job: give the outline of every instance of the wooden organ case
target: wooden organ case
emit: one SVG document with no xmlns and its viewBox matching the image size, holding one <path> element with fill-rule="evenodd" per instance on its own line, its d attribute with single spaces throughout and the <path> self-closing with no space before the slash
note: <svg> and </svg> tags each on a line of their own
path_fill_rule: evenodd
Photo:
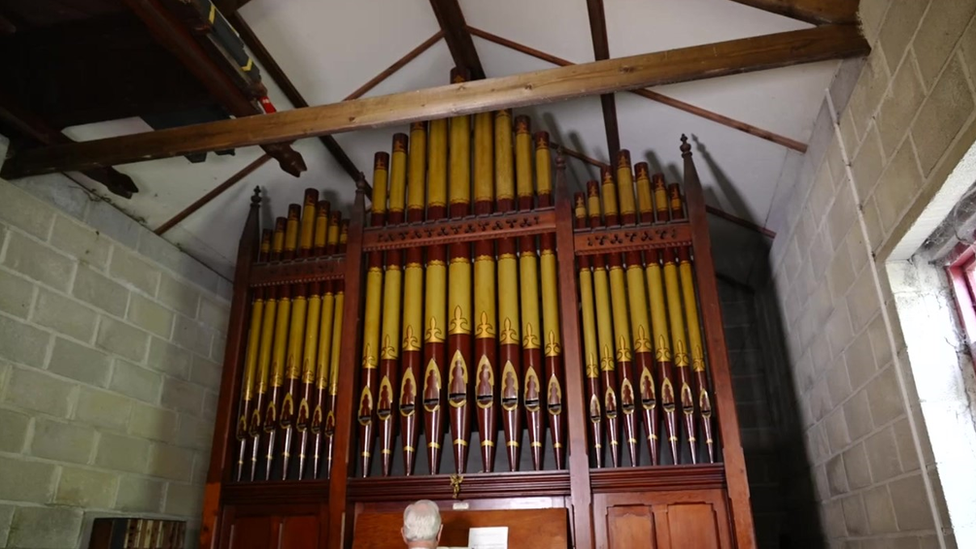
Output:
<svg viewBox="0 0 976 549">
<path fill-rule="evenodd" d="M 553 535 L 531 517 L 565 516 L 567 542 L 575 547 L 748 548 L 755 547 L 745 466 L 739 438 L 702 191 L 689 144 L 683 136 L 684 184 L 670 184 L 623 151 L 583 193 L 569 193 L 562 157 L 553 155 L 546 132 L 532 134 L 529 119 L 506 110 L 411 125 L 410 135 L 395 134 L 391 151 L 375 155 L 370 213 L 366 209 L 367 182 L 361 182 L 345 220 L 312 190 L 269 230 L 258 231 L 259 196 L 255 195 L 240 243 L 221 394 L 204 506 L 202 547 L 399 547 L 400 514 L 407 502 L 434 499 L 445 513 L 445 523 L 485 524 L 463 519 L 463 513 L 495 513 L 502 526 L 510 519 L 547 540 L 519 534 L 510 547 L 549 547 Z"/>
</svg>

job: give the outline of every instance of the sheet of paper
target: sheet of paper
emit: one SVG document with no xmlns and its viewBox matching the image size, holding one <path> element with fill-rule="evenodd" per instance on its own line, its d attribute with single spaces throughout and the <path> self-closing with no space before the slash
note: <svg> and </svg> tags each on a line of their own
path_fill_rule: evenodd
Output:
<svg viewBox="0 0 976 549">
<path fill-rule="evenodd" d="M 471 549 L 508 549 L 508 527 L 473 527 L 469 531 L 468 547 Z"/>
</svg>

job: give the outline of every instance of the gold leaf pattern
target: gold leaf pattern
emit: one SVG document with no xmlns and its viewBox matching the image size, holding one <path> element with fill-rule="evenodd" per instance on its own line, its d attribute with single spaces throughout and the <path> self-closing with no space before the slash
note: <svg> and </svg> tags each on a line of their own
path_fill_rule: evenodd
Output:
<svg viewBox="0 0 976 549">
<path fill-rule="evenodd" d="M 391 360 L 395 360 L 398 356 L 398 350 L 392 343 L 389 335 L 388 334 L 384 336 L 383 346 L 381 352 L 381 359 Z"/>
<path fill-rule="evenodd" d="M 373 356 L 373 352 L 370 345 L 368 343 L 364 350 L 363 357 L 361 365 L 363 369 L 374 369 L 377 365 L 375 356 Z"/>
<path fill-rule="evenodd" d="M 518 344 L 519 342 L 518 334 L 509 318 L 505 318 L 502 325 L 502 329 L 499 334 L 500 338 L 500 344 Z"/>
<path fill-rule="evenodd" d="M 620 362 L 630 362 L 632 358 L 631 350 L 627 344 L 626 339 L 622 336 L 618 340 L 617 361 Z"/>
<path fill-rule="evenodd" d="M 545 355 L 551 357 L 555 357 L 561 355 L 561 347 L 558 341 L 556 341 L 556 337 L 554 331 L 550 330 L 547 336 L 547 342 L 545 351 Z"/>
<path fill-rule="evenodd" d="M 603 371 L 614 371 L 615 367 L 613 355 L 608 344 L 603 347 L 603 354 L 600 360 L 600 366 Z"/>
<path fill-rule="evenodd" d="M 475 338 L 493 338 L 495 335 L 494 329 L 492 325 L 489 321 L 488 316 L 486 311 L 482 311 L 479 323 L 476 328 L 475 333 Z"/>
<path fill-rule="evenodd" d="M 689 364 L 689 357 L 684 345 L 685 345 L 683 341 L 680 340 L 676 342 L 675 348 L 674 359 L 676 367 L 687 367 Z"/>
<path fill-rule="evenodd" d="M 419 351 L 420 349 L 418 338 L 414 334 L 412 325 L 406 325 L 403 336 L 402 347 L 404 351 Z"/>
<path fill-rule="evenodd" d="M 449 334 L 470 334 L 470 328 L 468 324 L 468 320 L 463 317 L 463 313 L 460 306 L 456 306 L 453 312 L 453 315 L 450 321 Z"/>
<path fill-rule="evenodd" d="M 531 323 L 526 323 L 525 328 L 525 334 L 523 338 L 523 348 L 528 349 L 532 349 L 539 348 L 539 342 L 538 338 L 532 331 L 532 327 Z"/>
<path fill-rule="evenodd" d="M 668 347 L 666 339 L 663 334 L 659 338 L 657 351 L 656 352 L 656 360 L 659 362 L 670 362 L 672 357 L 670 348 Z"/>
<path fill-rule="evenodd" d="M 643 352 L 652 352 L 651 342 L 647 336 L 644 326 L 639 325 L 634 343 L 634 351 L 638 353 Z"/>
<path fill-rule="evenodd" d="M 429 319 L 427 329 L 425 333 L 425 342 L 430 343 L 437 343 L 444 342 L 443 335 L 441 329 L 437 327 L 436 318 L 432 315 Z"/>
</svg>

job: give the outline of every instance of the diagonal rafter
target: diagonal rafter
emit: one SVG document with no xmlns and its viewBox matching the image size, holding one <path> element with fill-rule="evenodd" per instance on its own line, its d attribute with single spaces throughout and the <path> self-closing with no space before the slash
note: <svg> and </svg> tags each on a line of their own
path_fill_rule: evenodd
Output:
<svg viewBox="0 0 976 549">
<path fill-rule="evenodd" d="M 290 102 L 297 108 L 308 107 L 309 105 L 290 79 L 261 41 L 239 13 L 235 11 L 225 15 L 228 21 L 237 32 L 244 43 L 252 52 L 260 64 L 271 76 L 281 89 Z M 328 151 L 354 182 L 360 179 L 361 173 L 340 145 L 332 136 L 326 135 L 319 138 Z"/>
<path fill-rule="evenodd" d="M 773 13 L 814 24 L 856 24 L 859 1 L 855 0 L 731 0 L 738 3 Z"/>
<path fill-rule="evenodd" d="M 472 39 L 468 31 L 458 0 L 430 0 L 430 3 L 444 36 L 456 66 L 468 70 L 472 80 L 480 80 L 486 77 Z"/>
<path fill-rule="evenodd" d="M 610 59 L 605 13 L 603 0 L 587 0 L 587 8 L 595 60 L 599 61 Z M 603 114 L 608 147 L 609 158 L 614 159 L 620 148 L 620 141 L 614 93 L 601 95 L 600 99 Z"/>
<path fill-rule="evenodd" d="M 807 145 L 798 141 L 752 125 L 708 110 L 648 89 L 636 89 L 629 92 L 726 126 L 800 152 L 805 153 L 807 149 Z M 492 42 L 558 66 L 573 66 L 572 62 L 550 54 L 476 28 L 468 26 L 468 30 L 472 35 Z"/>
<path fill-rule="evenodd" d="M 200 82 L 229 113 L 237 117 L 250 117 L 261 114 L 260 108 L 249 98 L 240 89 L 199 45 L 190 33 L 187 27 L 160 4 L 159 0 L 123 0 L 127 6 L 147 27 L 160 44 L 169 50 Z M 283 170 L 296 177 L 307 169 L 303 157 L 287 144 L 279 143 L 262 144 L 268 154 L 276 159 Z"/>
<path fill-rule="evenodd" d="M 0 175 L 10 177 L 105 166 L 208 151 L 288 141 L 367 128 L 376 128 L 437 118 L 532 105 L 666 84 L 691 81 L 833 59 L 865 56 L 871 49 L 856 26 L 828 25 L 818 27 L 558 68 L 300 109 L 126 136 L 44 148 L 16 153 L 3 166 Z"/>
</svg>

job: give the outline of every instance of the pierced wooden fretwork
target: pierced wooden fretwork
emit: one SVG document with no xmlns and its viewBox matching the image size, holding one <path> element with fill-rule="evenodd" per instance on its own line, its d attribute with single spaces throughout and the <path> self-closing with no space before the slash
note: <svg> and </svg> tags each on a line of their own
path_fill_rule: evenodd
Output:
<svg viewBox="0 0 976 549">
<path fill-rule="evenodd" d="M 305 283 L 321 281 L 342 279 L 344 275 L 345 264 L 344 257 L 332 257 L 318 258 L 302 260 L 256 264 L 252 268 L 249 287 L 263 287 L 295 283 Z"/>
<path fill-rule="evenodd" d="M 555 231 L 555 211 L 551 209 L 540 209 L 529 212 L 519 212 L 467 218 L 398 226 L 364 229 L 363 246 L 365 251 L 404 249 L 421 245 L 432 245 L 467 242 L 489 238 L 514 237 L 538 234 Z"/>
<path fill-rule="evenodd" d="M 638 226 L 608 229 L 598 229 L 577 231 L 574 236 L 575 251 L 577 256 L 604 253 L 614 253 L 645 250 L 652 248 L 660 248 L 686 246 L 691 245 L 691 234 L 690 225 L 686 223 L 671 223 L 659 225 Z"/>
</svg>

